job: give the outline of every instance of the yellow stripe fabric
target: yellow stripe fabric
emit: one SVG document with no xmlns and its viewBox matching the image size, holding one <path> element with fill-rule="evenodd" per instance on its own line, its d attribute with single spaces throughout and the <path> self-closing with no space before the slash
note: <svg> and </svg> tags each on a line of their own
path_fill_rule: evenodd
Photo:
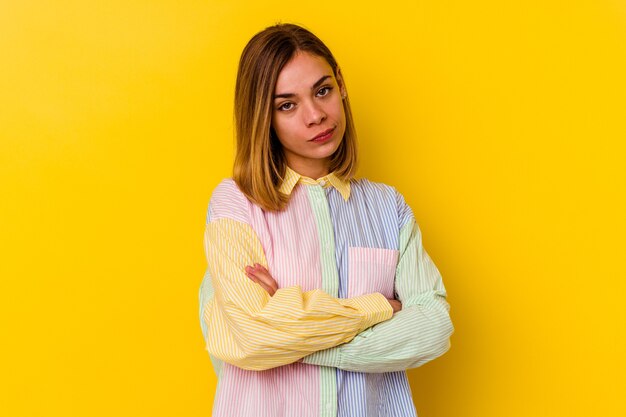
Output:
<svg viewBox="0 0 626 417">
<path fill-rule="evenodd" d="M 349 199 L 350 193 L 350 181 L 344 181 L 333 172 L 316 180 L 302 175 L 293 170 L 287 166 L 285 176 L 278 191 L 284 194 L 290 195 L 294 187 L 299 183 L 307 185 L 321 185 L 326 188 L 331 186 L 335 187 L 342 196 L 345 202 Z"/>
</svg>

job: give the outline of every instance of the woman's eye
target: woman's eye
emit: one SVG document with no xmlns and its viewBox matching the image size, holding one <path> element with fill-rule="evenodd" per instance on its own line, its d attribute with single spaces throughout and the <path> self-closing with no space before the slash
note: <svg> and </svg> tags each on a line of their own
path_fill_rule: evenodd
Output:
<svg viewBox="0 0 626 417">
<path fill-rule="evenodd" d="M 287 111 L 292 109 L 294 104 L 290 102 L 282 104 L 278 108 L 278 110 L 283 111 Z"/>
<path fill-rule="evenodd" d="M 326 86 L 324 87 L 323 87 L 318 91 L 317 95 L 321 97 L 328 95 L 332 89 L 332 87 Z"/>
</svg>

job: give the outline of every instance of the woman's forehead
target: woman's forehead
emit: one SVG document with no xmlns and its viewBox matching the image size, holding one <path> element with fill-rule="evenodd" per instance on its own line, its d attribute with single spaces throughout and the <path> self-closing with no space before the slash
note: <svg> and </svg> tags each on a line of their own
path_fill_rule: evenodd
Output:
<svg viewBox="0 0 626 417">
<path fill-rule="evenodd" d="M 322 77 L 328 76 L 332 79 L 334 75 L 330 65 L 324 58 L 307 52 L 298 52 L 292 58 L 283 68 L 278 76 L 275 91 L 276 95 L 294 94 L 298 90 L 308 90 L 314 87 L 315 83 L 319 81 Z"/>
</svg>

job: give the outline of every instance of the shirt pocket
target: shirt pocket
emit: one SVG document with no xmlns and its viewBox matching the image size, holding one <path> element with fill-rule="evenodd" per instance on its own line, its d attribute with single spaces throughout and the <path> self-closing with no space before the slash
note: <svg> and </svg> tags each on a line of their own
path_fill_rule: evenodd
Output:
<svg viewBox="0 0 626 417">
<path fill-rule="evenodd" d="M 394 298 L 394 291 L 395 275 L 399 252 L 398 250 L 390 249 L 362 247 L 348 247 L 348 298 L 378 292 L 391 299 Z"/>
</svg>

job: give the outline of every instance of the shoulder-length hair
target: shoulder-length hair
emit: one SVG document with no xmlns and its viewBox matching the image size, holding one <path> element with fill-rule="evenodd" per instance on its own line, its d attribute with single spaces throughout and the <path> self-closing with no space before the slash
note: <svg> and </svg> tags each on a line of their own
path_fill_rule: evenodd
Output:
<svg viewBox="0 0 626 417">
<path fill-rule="evenodd" d="M 279 211 L 286 207 L 289 197 L 279 191 L 286 169 L 286 161 L 282 147 L 271 126 L 273 107 L 273 96 L 278 77 L 282 69 L 294 56 L 298 51 L 307 52 L 325 59 L 333 70 L 333 75 L 337 78 L 339 67 L 328 47 L 310 31 L 293 24 L 277 24 L 257 33 L 244 48 L 240 59 L 236 83 L 234 109 L 236 144 L 236 152 L 233 170 L 233 178 L 240 189 L 250 200 L 266 210 Z M 346 127 L 343 139 L 337 151 L 331 156 L 330 171 L 347 182 L 354 176 L 357 165 L 357 147 L 356 134 L 349 102 L 347 98 L 343 100 L 346 122 Z"/>
</svg>

